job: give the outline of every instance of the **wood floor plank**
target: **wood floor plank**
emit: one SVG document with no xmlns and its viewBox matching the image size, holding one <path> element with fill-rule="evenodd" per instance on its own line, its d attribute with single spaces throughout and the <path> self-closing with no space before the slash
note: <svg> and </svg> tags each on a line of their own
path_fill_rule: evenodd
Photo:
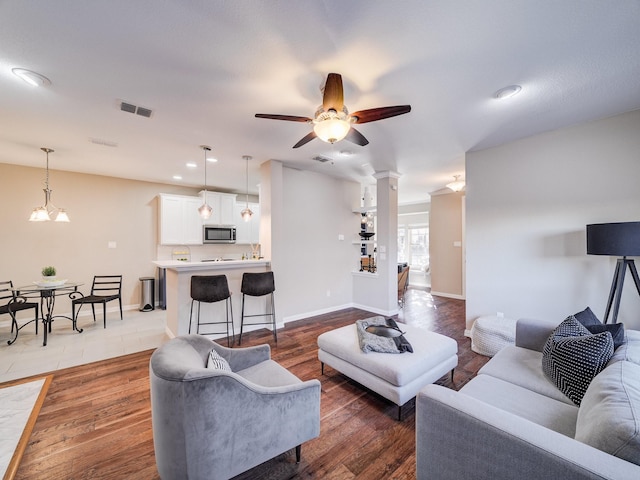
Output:
<svg viewBox="0 0 640 480">
<path fill-rule="evenodd" d="M 317 355 L 317 337 L 322 333 L 374 315 L 362 310 L 350 308 L 344 310 L 290 323 L 278 332 L 277 346 L 270 331 L 263 329 L 243 334 L 242 347 L 268 343 L 271 347 L 272 358 L 303 380 L 318 378 L 321 382 L 321 433 L 319 437 L 302 445 L 302 462 L 296 465 L 294 450 L 289 451 L 237 477 L 248 480 L 321 479 L 340 480 L 389 478 L 415 479 L 415 406 L 413 401 L 403 407 L 403 421 L 397 421 L 397 406 L 327 366 L 322 375 Z M 55 372 L 15 478 L 20 479 L 130 479 L 157 480 L 151 423 L 148 364 L 151 350 Z M 459 364 L 452 383 L 448 375 L 438 380 L 439 384 L 458 389 L 473 377 L 488 359 L 471 352 L 469 339 L 464 336 L 464 301 L 434 297 L 423 291 L 409 289 L 403 310 L 397 316 L 398 321 L 422 327 L 454 338 L 459 344 Z"/>
</svg>

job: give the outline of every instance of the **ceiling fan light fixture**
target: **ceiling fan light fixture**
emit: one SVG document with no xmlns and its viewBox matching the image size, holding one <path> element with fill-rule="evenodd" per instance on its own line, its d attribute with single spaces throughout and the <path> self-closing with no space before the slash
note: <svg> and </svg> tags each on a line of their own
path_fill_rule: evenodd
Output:
<svg viewBox="0 0 640 480">
<path fill-rule="evenodd" d="M 465 181 L 459 179 L 460 175 L 454 175 L 454 181 L 445 186 L 455 192 L 458 192 L 462 190 L 465 186 Z"/>
<path fill-rule="evenodd" d="M 337 112 L 336 110 L 330 109 L 331 110 L 318 112 L 313 122 L 314 124 L 314 132 L 321 140 L 332 144 L 345 138 L 351 127 L 348 114 L 346 111 Z"/>
</svg>

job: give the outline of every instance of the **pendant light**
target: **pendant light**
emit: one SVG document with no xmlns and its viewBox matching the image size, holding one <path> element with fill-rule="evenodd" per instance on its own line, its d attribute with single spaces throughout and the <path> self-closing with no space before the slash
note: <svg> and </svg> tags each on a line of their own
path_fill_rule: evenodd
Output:
<svg viewBox="0 0 640 480">
<path fill-rule="evenodd" d="M 50 221 L 53 216 L 55 222 L 71 222 L 65 210 L 57 207 L 51 202 L 51 194 L 52 192 L 49 187 L 49 153 L 53 153 L 55 151 L 49 148 L 43 147 L 40 149 L 46 153 L 46 168 L 45 187 L 43 190 L 45 194 L 45 205 L 35 208 L 30 215 L 29 221 L 39 222 L 44 221 Z"/>
<path fill-rule="evenodd" d="M 246 222 L 250 221 L 253 213 L 249 208 L 248 201 L 248 163 L 253 157 L 245 155 L 243 158 L 246 162 L 246 208 L 241 211 L 241 215 L 242 219 Z"/>
<path fill-rule="evenodd" d="M 212 207 L 208 205 L 207 200 L 207 152 L 211 150 L 210 146 L 202 145 L 199 147 L 202 148 L 204 152 L 204 170 L 205 174 L 204 193 L 204 202 L 198 209 L 199 214 L 202 219 L 205 220 L 210 218 L 212 214 Z"/>
</svg>

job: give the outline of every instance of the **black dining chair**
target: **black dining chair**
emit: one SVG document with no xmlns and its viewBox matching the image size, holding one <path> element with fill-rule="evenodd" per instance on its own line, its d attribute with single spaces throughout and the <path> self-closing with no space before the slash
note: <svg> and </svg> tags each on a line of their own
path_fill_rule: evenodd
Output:
<svg viewBox="0 0 640 480">
<path fill-rule="evenodd" d="M 269 317 L 270 321 L 260 322 L 246 323 L 246 325 L 271 325 L 275 342 L 277 345 L 277 337 L 276 320 L 274 298 L 275 285 L 274 280 L 274 275 L 272 271 L 266 272 L 254 273 L 244 272 L 241 285 L 242 299 L 241 330 L 240 329 L 239 345 L 241 345 L 243 330 L 245 323 L 245 318 L 254 317 Z M 245 296 L 258 297 L 264 296 L 269 295 L 270 306 L 265 313 L 247 315 L 245 312 Z"/>
<path fill-rule="evenodd" d="M 226 324 L 227 343 L 230 348 L 235 340 L 235 334 L 233 322 L 233 315 L 231 299 L 231 292 L 229 291 L 227 279 L 225 275 L 195 275 L 191 277 L 191 288 L 190 292 L 192 297 L 188 332 L 191 333 L 191 328 L 194 303 L 197 302 L 197 320 L 196 333 L 200 334 L 200 325 L 207 325 Z M 201 322 L 200 309 L 201 303 L 207 303 L 211 304 L 225 300 L 226 318 L 224 321 L 215 321 Z M 229 324 L 231 326 L 232 338 L 229 337 Z M 209 332 L 205 334 L 219 334 L 224 332 Z"/>
<path fill-rule="evenodd" d="M 85 296 L 78 298 L 72 300 L 72 317 L 76 322 L 77 316 L 75 310 L 78 305 L 78 315 L 83 304 L 91 304 L 94 322 L 96 321 L 95 304 L 103 304 L 103 314 L 104 328 L 106 328 L 106 304 L 111 301 L 118 300 L 121 320 L 123 319 L 121 294 L 122 284 L 122 275 L 107 275 L 105 276 L 94 276 L 90 295 Z"/>
<path fill-rule="evenodd" d="M 5 314 L 11 314 L 12 322 L 11 329 L 11 333 L 16 332 L 15 337 L 8 341 L 9 346 L 13 343 L 17 337 L 18 331 L 31 322 L 35 322 L 35 333 L 38 333 L 39 306 L 37 302 L 27 302 L 20 297 L 16 296 L 13 290 L 13 283 L 10 281 L 0 281 L 0 315 Z M 32 308 L 35 310 L 35 316 L 33 320 L 30 320 L 21 326 L 18 326 L 17 320 L 15 317 L 15 312 L 27 310 Z"/>
</svg>

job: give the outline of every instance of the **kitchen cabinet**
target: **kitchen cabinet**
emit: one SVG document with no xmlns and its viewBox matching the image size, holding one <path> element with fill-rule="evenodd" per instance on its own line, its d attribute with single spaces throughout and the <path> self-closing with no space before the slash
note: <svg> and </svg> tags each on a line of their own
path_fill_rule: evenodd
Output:
<svg viewBox="0 0 640 480">
<path fill-rule="evenodd" d="M 248 204 L 253 213 L 250 222 L 245 222 L 241 217 L 241 212 L 246 206 L 246 202 L 236 202 L 234 209 L 234 217 L 236 228 L 237 244 L 252 244 L 254 245 L 259 243 L 260 208 L 259 203 L 250 203 Z"/>
<path fill-rule="evenodd" d="M 208 204 L 213 208 L 211 217 L 204 222 L 204 223 L 212 225 L 237 225 L 238 220 L 234 215 L 234 210 L 236 199 L 236 195 L 208 191 L 206 195 Z M 204 192 L 201 192 L 201 198 L 204 199 Z"/>
<path fill-rule="evenodd" d="M 196 197 L 166 194 L 159 194 L 159 243 L 162 245 L 202 245 L 202 220 L 199 214 L 198 209 L 202 203 L 201 197 Z"/>
</svg>

